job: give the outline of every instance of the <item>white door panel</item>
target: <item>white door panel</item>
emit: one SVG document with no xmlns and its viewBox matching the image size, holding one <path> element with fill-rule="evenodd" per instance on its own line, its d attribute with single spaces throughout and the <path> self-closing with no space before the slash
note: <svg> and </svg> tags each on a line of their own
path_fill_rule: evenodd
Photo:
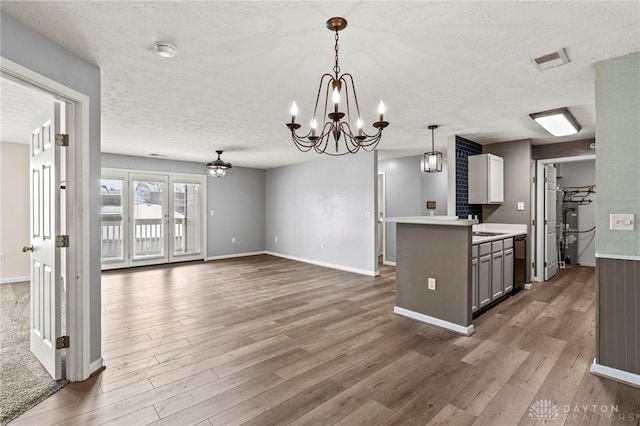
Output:
<svg viewBox="0 0 640 426">
<path fill-rule="evenodd" d="M 60 104 L 52 103 L 51 108 L 44 112 L 33 125 L 34 130 L 31 135 L 30 155 L 31 219 L 31 253 L 30 257 L 31 269 L 31 306 L 30 349 L 55 380 L 61 379 L 61 366 L 60 355 L 55 346 L 56 338 L 61 336 L 61 308 L 60 249 L 56 247 L 56 236 L 60 227 L 60 218 L 57 212 L 60 201 L 59 149 L 55 143 L 55 136 L 60 127 Z"/>
<path fill-rule="evenodd" d="M 545 198 L 544 203 L 545 209 L 545 225 L 544 260 L 545 264 L 544 271 L 544 281 L 548 280 L 556 274 L 557 267 L 556 222 L 556 208 L 557 186 L 556 172 L 555 165 L 545 165 Z"/>
</svg>

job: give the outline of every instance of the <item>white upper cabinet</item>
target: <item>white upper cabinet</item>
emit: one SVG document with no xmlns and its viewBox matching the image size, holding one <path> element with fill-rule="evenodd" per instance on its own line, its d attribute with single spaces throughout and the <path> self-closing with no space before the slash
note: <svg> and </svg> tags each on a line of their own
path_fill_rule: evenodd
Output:
<svg viewBox="0 0 640 426">
<path fill-rule="evenodd" d="M 492 154 L 483 154 L 468 157 L 468 204 L 502 204 L 504 200 L 504 169 L 503 158 Z"/>
</svg>

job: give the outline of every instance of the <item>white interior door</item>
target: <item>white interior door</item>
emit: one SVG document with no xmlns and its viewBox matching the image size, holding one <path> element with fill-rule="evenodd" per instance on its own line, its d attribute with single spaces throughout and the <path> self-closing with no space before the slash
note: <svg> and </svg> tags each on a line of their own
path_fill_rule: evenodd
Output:
<svg viewBox="0 0 640 426">
<path fill-rule="evenodd" d="M 34 123 L 30 141 L 30 193 L 31 197 L 30 210 L 31 221 L 30 226 L 30 246 L 25 248 L 30 251 L 31 276 L 30 349 L 55 380 L 61 379 L 61 365 L 60 354 L 56 347 L 56 338 L 61 336 L 61 304 L 60 249 L 56 247 L 56 240 L 60 227 L 60 218 L 57 213 L 60 203 L 60 183 L 59 150 L 54 140 L 60 128 L 60 116 L 61 104 L 54 103 Z"/>
<path fill-rule="evenodd" d="M 557 194 L 556 169 L 554 164 L 545 165 L 544 171 L 545 179 L 544 222 L 545 235 L 544 244 L 544 281 L 548 280 L 556 274 L 557 266 L 557 252 L 556 219 L 556 201 Z"/>
<path fill-rule="evenodd" d="M 131 194 L 132 198 L 130 202 L 131 210 L 130 242 L 131 246 L 131 266 L 137 266 L 168 263 L 169 259 L 168 231 L 169 219 L 169 205 L 168 201 L 169 185 L 168 176 L 162 175 L 135 175 L 131 174 L 130 179 Z"/>
</svg>

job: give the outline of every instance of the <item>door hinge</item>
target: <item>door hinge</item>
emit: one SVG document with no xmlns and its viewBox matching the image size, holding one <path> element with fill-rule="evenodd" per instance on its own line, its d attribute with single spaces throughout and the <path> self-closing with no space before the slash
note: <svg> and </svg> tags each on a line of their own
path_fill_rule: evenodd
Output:
<svg viewBox="0 0 640 426">
<path fill-rule="evenodd" d="M 69 135 L 67 134 L 56 134 L 55 137 L 55 142 L 57 146 L 60 146 L 65 147 L 69 146 Z"/>
<path fill-rule="evenodd" d="M 70 340 L 69 336 L 62 336 L 57 338 L 56 339 L 56 349 L 70 348 Z"/>
<path fill-rule="evenodd" d="M 534 271 L 535 269 L 535 262 L 532 262 L 532 266 L 531 266 Z"/>
<path fill-rule="evenodd" d="M 532 179 L 532 183 L 534 183 L 535 185 L 536 181 L 536 177 L 533 177 Z"/>
<path fill-rule="evenodd" d="M 536 221 L 534 220 L 536 219 L 532 220 L 532 226 L 535 226 Z"/>
<path fill-rule="evenodd" d="M 58 235 L 60 236 L 56 236 L 56 247 L 59 248 L 68 248 L 69 246 L 69 236 L 67 235 Z"/>
</svg>

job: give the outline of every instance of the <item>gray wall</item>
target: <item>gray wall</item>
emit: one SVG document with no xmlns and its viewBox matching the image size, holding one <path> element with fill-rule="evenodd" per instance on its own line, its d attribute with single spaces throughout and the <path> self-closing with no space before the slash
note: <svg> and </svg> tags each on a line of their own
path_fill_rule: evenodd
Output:
<svg viewBox="0 0 640 426">
<path fill-rule="evenodd" d="M 206 255 L 210 257 L 260 252 L 265 250 L 265 170 L 248 168 L 234 167 L 232 176 L 228 178 L 217 178 L 207 177 L 207 221 L 208 243 Z M 150 171 L 195 174 L 203 174 L 204 163 L 187 162 L 110 154 L 102 154 L 102 167 Z M 214 216 L 209 215 L 214 209 Z M 231 242 L 235 237 L 235 243 Z"/>
<path fill-rule="evenodd" d="M 562 177 L 558 179 L 558 184 L 562 187 L 577 187 L 595 184 L 595 160 L 584 161 L 556 164 L 557 169 L 561 171 Z M 576 234 L 578 246 L 578 254 L 577 263 L 588 266 L 595 266 L 595 230 L 587 233 L 580 233 Z M 595 194 L 593 194 L 588 198 L 594 201 L 589 204 L 578 206 L 578 231 L 584 231 L 589 230 L 595 226 Z"/>
<path fill-rule="evenodd" d="M 265 183 L 266 171 L 261 169 L 241 168 L 234 167 L 232 176 L 228 178 L 218 178 L 208 177 L 207 189 L 208 193 L 208 257 L 260 252 L 265 250 L 266 223 L 265 218 Z M 214 209 L 214 217 L 209 214 Z M 235 237 L 235 244 L 231 239 Z"/>
<path fill-rule="evenodd" d="M 90 101 L 90 131 L 88 143 L 83 147 L 83 151 L 88 152 L 88 183 L 91 189 L 88 195 L 90 211 L 88 220 L 90 251 L 87 255 L 89 264 L 90 284 L 89 307 L 91 313 L 90 330 L 90 362 L 98 361 L 101 356 L 101 320 L 100 235 L 100 188 L 99 184 L 100 174 L 100 70 L 92 65 L 75 56 L 50 40 L 16 21 L 8 15 L 2 12 L 0 20 L 0 52 L 3 57 L 89 97 Z"/>
<path fill-rule="evenodd" d="M 596 166 L 597 199 L 596 210 L 596 223 L 597 227 L 596 242 L 597 309 L 596 318 L 596 360 L 598 364 L 640 375 L 639 359 L 640 308 L 640 227 L 638 222 L 640 207 L 640 119 L 640 52 L 596 63 L 596 137 L 597 143 Z M 609 230 L 609 217 L 610 213 L 635 213 L 635 231 L 621 231 Z"/>
<path fill-rule="evenodd" d="M 510 142 L 493 144 L 483 146 L 483 152 L 498 155 L 504 159 L 504 203 L 500 205 L 483 205 L 483 223 L 527 224 L 527 239 L 534 238 L 531 232 L 531 174 L 530 170 L 531 154 L 531 145 L 529 139 Z M 530 245 L 527 249 L 526 265 L 530 265 L 532 254 L 529 249 Z M 524 210 L 517 211 L 517 202 L 524 202 Z M 530 268 L 526 268 L 526 282 L 530 282 Z"/>
<path fill-rule="evenodd" d="M 398 228 L 398 256 L 396 272 L 396 306 L 444 320 L 466 327 L 472 323 L 471 306 L 471 227 L 462 226 L 417 225 L 399 223 Z M 427 281 L 429 277 L 436 279 L 436 291 L 427 290 Z"/>
<path fill-rule="evenodd" d="M 425 215 L 429 214 L 426 208 L 426 201 L 436 201 L 435 215 L 447 215 L 447 188 L 448 174 L 447 163 L 443 162 L 443 173 L 423 173 L 423 156 L 412 156 L 387 160 L 378 161 L 378 172 L 385 172 L 386 217 L 401 217 Z M 386 261 L 396 262 L 396 223 L 386 223 Z"/>
<path fill-rule="evenodd" d="M 266 170 L 266 250 L 283 255 L 360 271 L 373 274 L 377 272 L 377 259 L 375 247 L 376 213 L 377 152 L 364 152 L 356 155 L 324 159 L 302 164 Z"/>
</svg>

